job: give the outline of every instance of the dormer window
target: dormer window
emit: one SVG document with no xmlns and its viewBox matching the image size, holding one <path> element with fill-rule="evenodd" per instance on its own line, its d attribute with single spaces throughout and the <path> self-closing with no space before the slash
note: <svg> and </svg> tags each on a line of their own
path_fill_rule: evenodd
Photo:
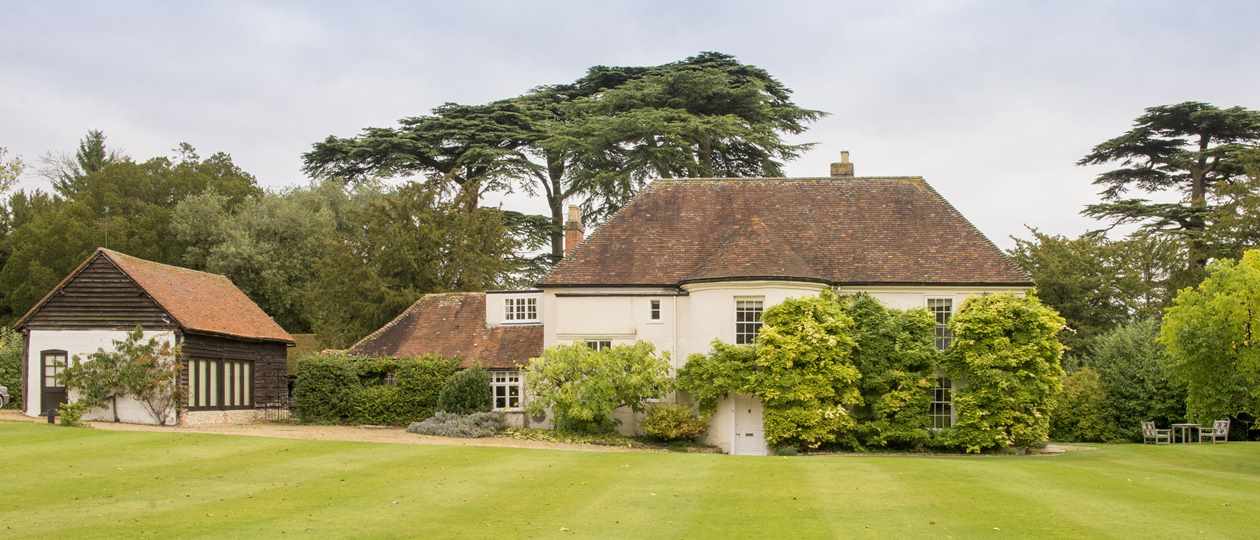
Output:
<svg viewBox="0 0 1260 540">
<path fill-rule="evenodd" d="M 505 313 L 504 320 L 511 322 L 537 322 L 538 318 L 537 297 L 510 297 L 505 299 Z"/>
</svg>

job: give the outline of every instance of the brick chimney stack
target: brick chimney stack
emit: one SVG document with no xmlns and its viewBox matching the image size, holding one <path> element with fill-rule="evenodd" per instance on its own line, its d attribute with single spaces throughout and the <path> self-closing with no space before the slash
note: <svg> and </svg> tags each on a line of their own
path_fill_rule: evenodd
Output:
<svg viewBox="0 0 1260 540">
<path fill-rule="evenodd" d="M 833 177 L 854 177 L 854 166 L 849 159 L 849 152 L 846 150 L 841 152 L 841 158 L 840 162 L 835 162 L 831 163 L 830 174 Z"/>
<path fill-rule="evenodd" d="M 580 210 L 577 206 L 569 205 L 567 219 L 564 228 L 564 234 L 565 238 L 564 249 L 564 254 L 568 256 L 584 237 L 584 229 Z"/>
</svg>

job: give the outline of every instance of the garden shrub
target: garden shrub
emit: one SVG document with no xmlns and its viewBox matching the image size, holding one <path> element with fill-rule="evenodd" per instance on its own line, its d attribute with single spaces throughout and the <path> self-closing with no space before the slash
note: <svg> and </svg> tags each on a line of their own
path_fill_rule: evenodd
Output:
<svg viewBox="0 0 1260 540">
<path fill-rule="evenodd" d="M 541 357 L 531 360 L 525 374 L 531 400 L 528 406 L 529 414 L 537 415 L 549 410 L 554 413 L 556 428 L 563 430 L 592 433 L 607 432 L 616 428 L 613 412 L 620 407 L 627 407 L 636 412 L 642 412 L 646 400 L 661 397 L 670 390 L 668 353 L 657 355 L 651 343 L 637 342 L 632 345 L 619 345 L 598 352 L 582 343 L 556 346 L 546 349 Z"/>
<path fill-rule="evenodd" d="M 503 414 L 496 412 L 477 412 L 469 414 L 458 414 L 446 412 L 440 412 L 422 421 L 413 423 L 408 426 L 407 431 L 418 434 L 448 437 L 471 438 L 491 437 L 500 434 L 506 427 L 506 422 Z"/>
<path fill-rule="evenodd" d="M 437 410 L 455 414 L 468 414 L 478 412 L 487 412 L 491 410 L 493 405 L 491 393 L 489 372 L 481 368 L 469 368 L 457 372 L 449 376 L 443 384 L 437 399 Z"/>
<path fill-rule="evenodd" d="M 441 385 L 458 367 L 458 359 L 430 356 L 415 358 L 361 358 L 340 353 L 310 355 L 298 360 L 293 409 L 297 420 L 306 423 L 333 423 L 403 425 L 429 417 L 434 414 Z"/>
<path fill-rule="evenodd" d="M 1186 393 L 1185 387 L 1171 379 L 1166 351 L 1159 341 L 1159 325 L 1154 319 L 1133 322 L 1119 327 L 1095 338 L 1089 346 L 1086 364 L 1098 372 L 1106 398 L 1106 413 L 1112 426 L 1114 437 L 1141 441 L 1141 421 L 1153 421 L 1162 426 L 1184 421 Z"/>
<path fill-rule="evenodd" d="M 421 420 L 432 416 L 438 409 L 437 405 L 439 394 L 443 385 L 459 368 L 459 359 L 429 355 L 425 357 L 401 359 L 394 373 L 395 383 L 401 394 L 400 402 L 404 410 L 400 424 Z"/>
<path fill-rule="evenodd" d="M 1063 388 L 1051 413 L 1051 436 L 1054 440 L 1076 442 L 1103 442 L 1113 440 L 1117 437 L 1116 427 L 1108 412 L 1108 396 L 1098 371 L 1085 366 L 1070 373 L 1063 380 Z"/>
<path fill-rule="evenodd" d="M 927 309 L 899 310 L 886 307 L 870 295 L 863 293 L 842 299 L 843 309 L 854 320 L 853 335 L 856 345 L 852 354 L 853 362 L 861 373 L 860 386 L 864 406 L 855 410 L 858 418 L 857 440 L 846 441 L 849 447 L 890 447 L 919 449 L 928 445 L 931 438 L 930 402 L 940 356 L 934 342 L 935 321 Z"/>
<path fill-rule="evenodd" d="M 23 336 L 18 332 L 8 327 L 0 327 L 0 386 L 7 387 L 11 400 L 4 408 L 20 408 L 22 403 L 22 383 L 21 378 L 23 343 Z"/>
<path fill-rule="evenodd" d="M 183 390 L 178 383 L 180 373 L 179 346 L 153 336 L 146 338 L 142 327 L 138 326 L 120 340 L 114 340 L 112 350 L 99 349 L 83 360 L 76 355 L 64 373 L 67 389 L 75 391 L 78 400 L 86 410 L 109 405 L 115 422 L 119 421 L 117 403 L 119 397 L 130 397 L 140 402 L 157 425 L 166 425 L 174 419 L 175 408 L 182 402 Z"/>
<path fill-rule="evenodd" d="M 314 354 L 301 358 L 297 365 L 292 407 L 292 412 L 301 423 L 339 423 L 349 421 L 354 415 L 355 396 L 361 388 L 354 358 L 343 354 Z"/>
<path fill-rule="evenodd" d="M 1260 250 L 1247 250 L 1239 261 L 1226 259 L 1215 261 L 1209 266 L 1207 278 L 1196 287 L 1181 290 L 1165 313 L 1159 341 L 1167 348 L 1171 374 L 1187 388 L 1187 416 L 1201 423 L 1237 416 L 1260 417 Z"/>
<path fill-rule="evenodd" d="M 72 427 L 81 427 L 85 425 L 81 417 L 91 408 L 90 404 L 80 401 L 61 403 L 57 410 L 58 423 L 63 426 Z"/>
<path fill-rule="evenodd" d="M 763 419 L 766 441 L 771 446 L 793 443 L 808 449 L 832 442 L 857 425 L 852 410 L 863 403 L 858 384 L 861 374 L 852 361 L 852 351 L 856 344 L 853 337 L 853 320 L 843 311 L 834 292 L 828 289 L 818 296 L 789 299 L 767 310 L 763 316 L 763 326 L 756 340 L 757 358 L 750 380 L 753 395 L 763 402 Z"/>
<path fill-rule="evenodd" d="M 404 425 L 407 421 L 406 408 L 401 400 L 401 394 L 397 386 L 380 384 L 382 385 L 363 386 L 354 394 L 351 421 L 355 424 L 380 425 Z"/>
<path fill-rule="evenodd" d="M 641 426 L 645 435 L 652 438 L 663 441 L 673 441 L 694 440 L 706 433 L 708 425 L 707 418 L 700 417 L 687 405 L 662 403 L 649 407 Z"/>
<path fill-rule="evenodd" d="M 685 392 L 697 405 L 702 414 L 707 416 L 713 414 L 719 402 L 727 395 L 733 393 L 752 393 L 750 375 L 756 368 L 756 349 L 750 345 L 733 345 L 714 340 L 709 354 L 693 354 L 689 356 L 686 363 L 677 373 L 676 384 L 679 389 Z"/>
<path fill-rule="evenodd" d="M 954 382 L 953 404 L 957 420 L 945 434 L 944 442 L 972 453 L 991 449 L 1024 448 L 1043 445 L 1048 438 L 1050 410 L 1061 388 L 1063 373 L 1060 361 L 1064 348 L 1056 336 L 1064 326 L 1064 319 L 1033 296 L 1020 297 L 1008 294 L 997 294 L 968 299 L 950 323 L 954 341 L 943 359 L 944 371 Z"/>
<path fill-rule="evenodd" d="M 794 445 L 806 448 L 816 448 L 852 432 L 857 423 L 852 411 L 863 403 L 858 382 L 862 374 L 853 363 L 851 353 L 856 343 L 853 337 L 853 320 L 847 315 L 833 292 L 826 290 L 819 296 L 790 299 L 767 310 L 755 347 L 733 346 L 715 342 L 710 355 L 693 355 L 679 374 L 679 387 L 688 393 L 705 412 L 711 412 L 721 398 L 731 392 L 754 396 L 762 401 L 765 438 L 770 446 Z"/>
</svg>

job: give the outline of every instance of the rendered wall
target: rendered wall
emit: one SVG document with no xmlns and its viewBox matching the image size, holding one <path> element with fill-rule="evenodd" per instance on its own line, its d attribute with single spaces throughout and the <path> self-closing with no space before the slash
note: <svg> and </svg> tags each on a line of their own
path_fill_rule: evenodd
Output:
<svg viewBox="0 0 1260 540">
<path fill-rule="evenodd" d="M 30 344 L 27 355 L 28 369 L 27 373 L 30 395 L 25 413 L 29 416 L 38 416 L 42 415 L 41 350 L 65 350 L 71 363 L 76 355 L 83 361 L 88 361 L 88 356 L 99 349 L 113 350 L 115 340 L 124 340 L 129 332 L 114 330 L 34 330 L 30 330 Z M 118 415 L 121 422 L 148 424 L 156 423 L 142 403 L 130 398 L 118 398 Z M 113 415 L 109 406 L 89 410 L 83 417 L 88 420 L 113 421 Z M 144 331 L 145 339 L 157 337 L 160 341 L 174 345 L 174 333 L 170 331 Z M 70 391 L 67 398 L 73 402 L 77 397 L 75 391 Z M 171 413 L 169 423 L 176 422 L 175 415 Z"/>
</svg>

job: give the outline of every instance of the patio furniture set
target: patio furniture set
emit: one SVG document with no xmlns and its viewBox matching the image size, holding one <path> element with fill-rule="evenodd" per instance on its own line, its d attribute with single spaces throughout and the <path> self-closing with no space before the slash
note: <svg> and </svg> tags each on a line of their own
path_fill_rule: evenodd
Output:
<svg viewBox="0 0 1260 540">
<path fill-rule="evenodd" d="M 1230 420 L 1215 420 L 1212 426 L 1202 426 L 1192 423 L 1174 423 L 1167 429 L 1158 429 L 1153 421 L 1142 422 L 1143 442 L 1157 444 L 1187 443 L 1191 442 L 1191 432 L 1197 433 L 1199 443 L 1210 440 L 1214 443 L 1218 441 L 1228 442 L 1228 435 L 1230 424 Z"/>
</svg>

